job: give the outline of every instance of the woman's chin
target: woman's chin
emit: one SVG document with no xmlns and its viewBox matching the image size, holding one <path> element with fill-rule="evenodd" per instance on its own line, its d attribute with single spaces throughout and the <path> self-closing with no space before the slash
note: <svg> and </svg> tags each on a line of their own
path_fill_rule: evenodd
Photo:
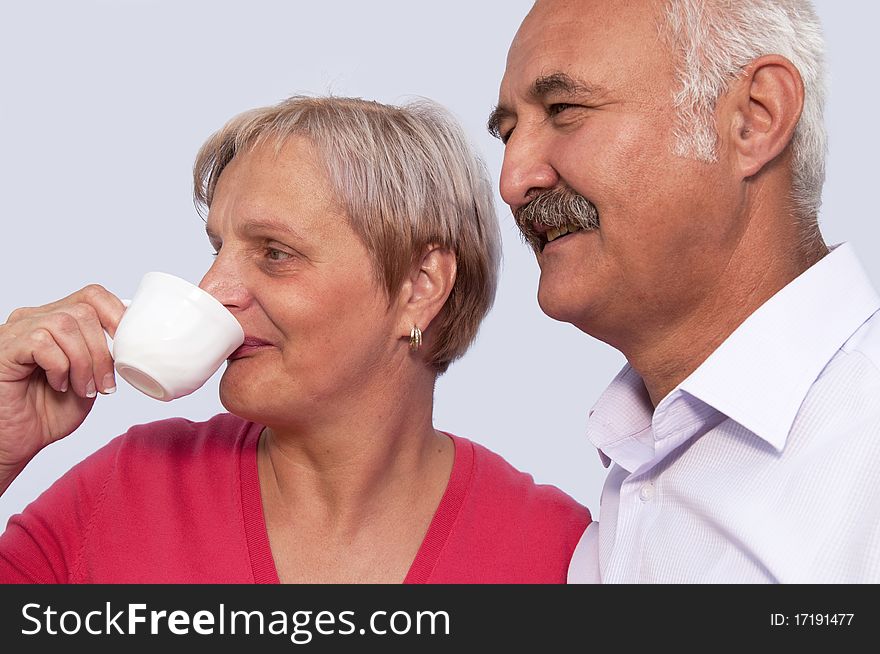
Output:
<svg viewBox="0 0 880 654">
<path fill-rule="evenodd" d="M 226 411 L 243 419 L 262 424 L 280 420 L 291 410 L 292 405 L 288 398 L 284 397 L 277 384 L 259 384 L 253 379 L 246 379 L 240 376 L 231 374 L 227 371 L 221 379 L 219 387 L 220 402 Z"/>
<path fill-rule="evenodd" d="M 221 379 L 219 387 L 219 397 L 222 405 L 228 412 L 240 417 L 253 420 L 254 419 L 250 414 L 258 411 L 253 398 L 254 390 L 252 386 L 242 383 L 227 371 Z"/>
</svg>

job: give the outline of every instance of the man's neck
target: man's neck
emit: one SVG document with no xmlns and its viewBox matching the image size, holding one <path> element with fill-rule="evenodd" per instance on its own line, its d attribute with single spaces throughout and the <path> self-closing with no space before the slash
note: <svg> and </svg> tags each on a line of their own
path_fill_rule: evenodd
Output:
<svg viewBox="0 0 880 654">
<path fill-rule="evenodd" d="M 762 258 L 757 265 L 749 266 L 734 262 L 734 269 L 726 272 L 714 292 L 705 296 L 705 301 L 662 329 L 650 331 L 641 342 L 634 342 L 619 348 L 642 378 L 654 407 L 701 365 L 747 318 L 769 299 L 828 253 L 826 245 L 820 241 L 803 252 L 787 253 L 781 257 Z M 752 254 L 748 259 L 757 260 Z"/>
</svg>

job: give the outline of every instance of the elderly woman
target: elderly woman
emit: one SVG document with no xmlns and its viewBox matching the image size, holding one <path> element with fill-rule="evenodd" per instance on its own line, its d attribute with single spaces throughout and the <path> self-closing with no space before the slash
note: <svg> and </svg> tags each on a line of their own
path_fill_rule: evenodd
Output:
<svg viewBox="0 0 880 654">
<path fill-rule="evenodd" d="M 467 350 L 494 298 L 500 243 L 490 184 L 457 124 L 429 102 L 401 108 L 355 99 L 297 97 L 237 116 L 205 143 L 195 163 L 195 197 L 207 211 L 206 232 L 217 258 L 200 284 L 233 312 L 246 334 L 245 344 L 230 357 L 220 385 L 221 402 L 228 412 L 201 424 L 176 418 L 134 427 L 70 470 L 20 515 L 13 516 L 0 540 L 0 582 L 160 582 L 171 583 L 376 582 L 445 583 L 564 582 L 572 551 L 590 518 L 586 509 L 553 486 L 540 486 L 479 444 L 435 429 L 431 421 L 435 378 Z M 116 384 L 103 330 L 113 333 L 125 308 L 118 298 L 94 285 L 50 305 L 16 311 L 0 329 L 0 489 L 4 489 L 39 449 L 75 430 L 91 409 L 97 392 L 112 393 Z"/>
</svg>

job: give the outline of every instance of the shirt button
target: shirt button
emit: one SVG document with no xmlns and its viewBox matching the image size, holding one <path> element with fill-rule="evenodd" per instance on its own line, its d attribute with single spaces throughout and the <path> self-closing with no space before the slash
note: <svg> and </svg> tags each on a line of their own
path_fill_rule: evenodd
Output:
<svg viewBox="0 0 880 654">
<path fill-rule="evenodd" d="M 653 498 L 655 494 L 655 488 L 653 483 L 649 482 L 641 487 L 639 491 L 639 497 L 642 502 L 650 502 Z"/>
</svg>

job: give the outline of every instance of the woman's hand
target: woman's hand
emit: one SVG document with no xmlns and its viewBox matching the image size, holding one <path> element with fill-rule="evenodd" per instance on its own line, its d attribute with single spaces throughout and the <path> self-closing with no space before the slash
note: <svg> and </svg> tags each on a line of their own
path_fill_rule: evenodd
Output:
<svg viewBox="0 0 880 654">
<path fill-rule="evenodd" d="M 16 309 L 0 328 L 0 494 L 4 491 L 30 459 L 45 446 L 70 434 L 81 424 L 93 406 L 97 393 L 111 393 L 116 389 L 113 363 L 104 331 L 113 336 L 125 308 L 119 299 L 101 286 L 90 285 L 61 300 L 41 307 Z"/>
</svg>

